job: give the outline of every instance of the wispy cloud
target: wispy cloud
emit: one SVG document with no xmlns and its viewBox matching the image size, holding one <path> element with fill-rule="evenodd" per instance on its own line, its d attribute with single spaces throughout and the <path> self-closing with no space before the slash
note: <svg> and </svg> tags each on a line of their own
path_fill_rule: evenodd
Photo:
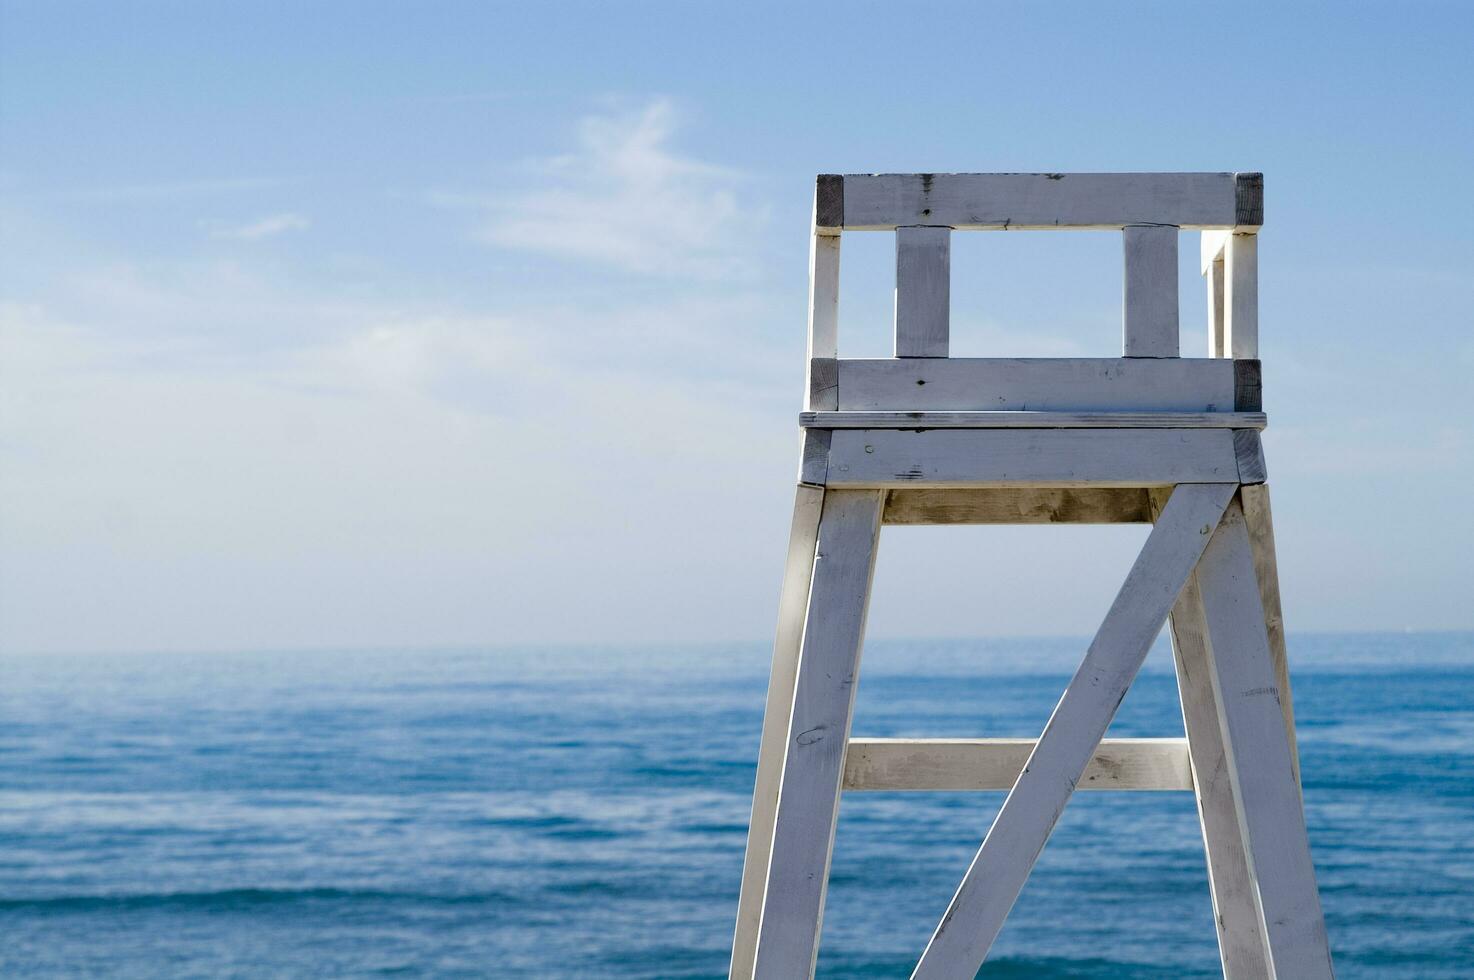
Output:
<svg viewBox="0 0 1474 980">
<path fill-rule="evenodd" d="M 212 238 L 248 241 L 254 241 L 277 236 L 288 232 L 305 230 L 310 227 L 310 221 L 302 215 L 290 211 L 267 216 L 241 226 L 217 229 L 210 234 Z"/>
<path fill-rule="evenodd" d="M 243 192 L 279 187 L 292 182 L 286 178 L 264 177 L 235 177 L 231 178 L 205 178 L 44 191 L 37 196 L 53 200 L 82 203 L 146 203 L 184 198 Z"/>
<path fill-rule="evenodd" d="M 475 233 L 478 239 L 500 247 L 588 261 L 635 273 L 709 278 L 750 276 L 752 230 L 765 216 L 765 211 L 739 199 L 740 173 L 684 155 L 671 146 L 679 119 L 670 101 L 658 98 L 637 111 L 588 116 L 576 125 L 576 148 L 568 153 L 531 162 L 529 169 L 542 177 L 535 185 L 507 195 L 435 195 L 436 203 L 479 208 L 489 215 Z"/>
</svg>

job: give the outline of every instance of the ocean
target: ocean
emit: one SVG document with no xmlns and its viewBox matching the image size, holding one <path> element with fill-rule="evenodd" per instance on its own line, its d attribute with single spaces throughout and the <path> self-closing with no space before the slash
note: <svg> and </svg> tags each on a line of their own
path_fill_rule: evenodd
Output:
<svg viewBox="0 0 1474 980">
<path fill-rule="evenodd" d="M 767 670 L 764 646 L 0 657 L 0 977 L 724 977 L 735 908 Z M 1291 635 L 1291 652 L 1309 828 L 1333 952 L 1340 977 L 1447 979 L 1474 973 L 1474 634 Z M 1195 807 L 1187 793 L 1077 793 L 1061 820 L 981 976 L 1171 978 L 1217 976 L 1216 946 Z M 848 794 L 842 807 L 818 973 L 826 977 L 906 977 L 1001 801 L 1003 794 Z M 858 696 L 857 736 L 1036 736 L 1086 643 L 1082 638 L 869 643 Z M 1169 655 L 1160 641 L 1111 729 L 1116 737 L 1181 734 Z"/>
</svg>

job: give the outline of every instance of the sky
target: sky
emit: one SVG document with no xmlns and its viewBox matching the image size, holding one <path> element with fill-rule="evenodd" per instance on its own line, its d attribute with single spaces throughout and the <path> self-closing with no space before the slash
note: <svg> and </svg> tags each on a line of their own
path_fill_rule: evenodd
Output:
<svg viewBox="0 0 1474 980">
<path fill-rule="evenodd" d="M 1474 7 L 1462 5 L 925 4 L 211 3 L 75 3 L 0 2 L 0 652 L 749 642 L 771 637 L 796 471 L 813 175 L 826 171 L 1264 171 L 1260 317 L 1269 464 L 1287 625 L 1301 631 L 1474 629 L 1474 193 Z M 882 540 L 869 630 L 887 638 L 1091 633 L 1146 536 L 1141 528 L 888 528 Z M 953 353 L 963 355 L 1119 355 L 1120 236 L 1018 232 L 953 236 Z M 894 248 L 888 234 L 845 236 L 840 309 L 841 354 L 887 356 Z M 1183 352 L 1207 352 L 1195 234 L 1182 243 Z"/>
</svg>

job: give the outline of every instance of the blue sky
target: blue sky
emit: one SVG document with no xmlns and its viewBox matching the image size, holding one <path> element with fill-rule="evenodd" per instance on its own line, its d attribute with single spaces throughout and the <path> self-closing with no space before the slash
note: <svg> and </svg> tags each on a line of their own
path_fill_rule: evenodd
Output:
<svg viewBox="0 0 1474 980">
<path fill-rule="evenodd" d="M 1471 629 L 1474 323 L 1473 8 L 1449 4 L 1363 6 L 983 5 L 679 5 L 675 4 L 0 3 L 0 650 L 222 649 L 367 645 L 760 640 L 770 635 L 795 470 L 812 178 L 815 172 L 997 170 L 1263 170 L 1268 205 L 1260 262 L 1269 460 L 1290 629 Z M 1091 632 L 1144 536 L 1141 528 L 890 529 L 882 544 L 871 632 L 892 637 Z M 1117 235 L 960 235 L 954 249 L 954 349 L 958 354 L 1117 354 L 1121 260 Z M 846 236 L 840 318 L 843 353 L 887 353 L 891 241 L 877 234 Z M 1204 314 L 1192 236 L 1183 238 L 1183 351 L 1201 352 Z"/>
</svg>

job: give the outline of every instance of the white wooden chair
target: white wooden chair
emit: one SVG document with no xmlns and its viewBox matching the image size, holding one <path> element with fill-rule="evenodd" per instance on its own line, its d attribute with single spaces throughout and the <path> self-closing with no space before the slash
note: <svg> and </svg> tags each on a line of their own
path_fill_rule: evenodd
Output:
<svg viewBox="0 0 1474 980">
<path fill-rule="evenodd" d="M 1302 811 L 1264 460 L 1257 337 L 1257 233 L 1263 220 L 1260 174 L 961 174 L 821 175 L 817 182 L 812 243 L 808 379 L 800 474 L 784 579 L 730 976 L 791 980 L 813 973 L 841 790 L 1009 789 L 1008 797 L 921 957 L 914 978 L 969 978 L 980 968 L 1073 789 L 1180 789 L 1197 793 L 1225 975 L 1235 977 L 1317 978 L 1332 971 Z M 870 585 L 881 524 L 1152 522 L 1149 538 L 1038 740 L 852 740 L 850 725 Z M 949 239 L 954 230 L 1119 229 L 1124 243 L 1123 358 L 962 359 L 949 357 Z M 839 359 L 837 344 L 838 269 L 842 231 L 896 232 L 895 358 Z M 1102 735 L 1169 615 L 1187 738 L 1102 740 Z M 1179 358 L 1178 239 L 1182 230 L 1200 230 L 1210 321 L 1207 358 Z"/>
</svg>

